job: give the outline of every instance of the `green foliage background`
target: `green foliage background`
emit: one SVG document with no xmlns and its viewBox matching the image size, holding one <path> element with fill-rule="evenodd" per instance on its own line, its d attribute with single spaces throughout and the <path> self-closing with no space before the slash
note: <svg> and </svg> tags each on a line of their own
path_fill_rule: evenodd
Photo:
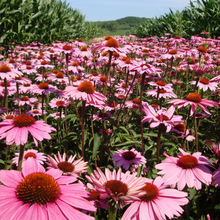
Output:
<svg viewBox="0 0 220 220">
<path fill-rule="evenodd" d="M 220 26 L 219 28 L 220 20 L 220 0 L 199 0 L 195 1 L 191 1 L 189 6 L 185 8 L 182 12 L 178 11 L 174 12 L 170 9 L 170 12 L 158 18 L 149 19 L 145 24 L 138 26 L 135 31 L 135 35 L 139 37 L 146 37 L 155 36 L 159 37 L 164 36 L 167 32 L 174 36 L 179 36 L 187 38 L 191 36 L 196 34 L 200 34 L 203 30 L 207 31 L 211 37 L 216 38 L 220 35 Z"/>
<path fill-rule="evenodd" d="M 99 31 L 95 24 L 89 22 L 85 22 L 84 16 L 77 10 L 73 10 L 65 1 L 57 0 L 0 0 L 0 44 L 6 45 L 7 42 L 22 43 L 33 42 L 31 41 L 46 43 L 50 43 L 55 40 L 59 40 L 64 41 L 71 40 L 79 38 L 85 38 L 83 39 L 91 38 L 97 35 Z"/>
</svg>

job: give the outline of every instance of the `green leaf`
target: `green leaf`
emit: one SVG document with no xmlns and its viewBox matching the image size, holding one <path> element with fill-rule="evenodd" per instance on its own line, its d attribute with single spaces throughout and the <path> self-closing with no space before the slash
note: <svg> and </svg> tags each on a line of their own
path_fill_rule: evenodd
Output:
<svg viewBox="0 0 220 220">
<path fill-rule="evenodd" d="M 94 138 L 94 142 L 93 151 L 92 158 L 94 159 L 101 144 L 101 136 L 100 136 L 97 134 L 95 134 Z"/>
</svg>

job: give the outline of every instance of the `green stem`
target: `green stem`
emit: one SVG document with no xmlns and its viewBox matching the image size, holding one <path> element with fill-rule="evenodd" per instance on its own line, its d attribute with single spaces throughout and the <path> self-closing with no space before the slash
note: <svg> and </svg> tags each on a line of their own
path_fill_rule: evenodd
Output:
<svg viewBox="0 0 220 220">
<path fill-rule="evenodd" d="M 107 72 L 105 85 L 104 96 L 108 95 L 107 94 L 107 86 L 110 73 L 111 62 L 113 53 L 112 51 L 109 51 L 109 59 Z"/>
<path fill-rule="evenodd" d="M 140 97 L 140 104 L 141 102 L 140 109 L 140 120 L 142 121 L 143 114 L 142 109 L 143 92 L 145 81 L 145 77 L 146 73 L 145 72 L 142 76 L 141 86 Z M 139 123 L 141 124 L 141 138 L 142 142 L 141 146 L 142 150 L 142 154 L 144 157 L 145 152 L 144 145 L 144 138 L 143 134 L 144 130 L 143 127 L 143 123 Z"/>
<path fill-rule="evenodd" d="M 116 219 L 117 209 L 116 205 L 114 204 L 109 204 L 109 211 L 108 220 L 115 220 Z"/>
<path fill-rule="evenodd" d="M 157 163 L 161 162 L 160 161 L 160 143 L 162 132 L 162 128 L 159 126 L 158 134 L 157 139 Z"/>
<path fill-rule="evenodd" d="M 20 171 L 22 170 L 22 163 L 23 159 L 24 151 L 25 146 L 24 145 L 20 145 L 19 159 L 18 164 L 17 170 Z"/>
<path fill-rule="evenodd" d="M 4 85 L 5 89 L 4 94 L 4 104 L 6 111 L 7 114 L 8 112 L 8 98 L 7 85 L 7 81 L 5 77 L 4 79 Z"/>
<path fill-rule="evenodd" d="M 7 169 L 7 163 L 8 157 L 9 145 L 6 146 L 6 150 L 5 163 L 5 169 Z"/>
<path fill-rule="evenodd" d="M 84 137 L 85 131 L 84 127 L 85 115 L 85 109 L 86 101 L 82 101 L 82 121 L 80 122 L 82 122 L 81 126 L 82 132 L 82 156 L 84 159 Z"/>
<path fill-rule="evenodd" d="M 196 151 L 198 152 L 199 150 L 199 146 L 198 131 L 197 122 L 196 118 L 196 114 L 194 113 L 193 117 L 194 121 L 194 125 L 195 135 Z"/>
</svg>

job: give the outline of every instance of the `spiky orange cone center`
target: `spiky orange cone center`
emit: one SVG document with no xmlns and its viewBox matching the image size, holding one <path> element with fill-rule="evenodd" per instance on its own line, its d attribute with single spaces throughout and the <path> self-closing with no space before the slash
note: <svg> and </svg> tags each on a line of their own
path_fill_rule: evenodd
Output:
<svg viewBox="0 0 220 220">
<path fill-rule="evenodd" d="M 59 185 L 52 176 L 49 175 L 44 173 L 38 172 L 34 173 L 32 173 L 26 176 L 19 184 L 16 189 L 16 195 L 19 200 L 24 202 L 25 204 L 27 203 L 31 204 L 38 203 L 36 204 L 46 205 L 44 204 L 55 202 L 61 193 Z"/>
</svg>

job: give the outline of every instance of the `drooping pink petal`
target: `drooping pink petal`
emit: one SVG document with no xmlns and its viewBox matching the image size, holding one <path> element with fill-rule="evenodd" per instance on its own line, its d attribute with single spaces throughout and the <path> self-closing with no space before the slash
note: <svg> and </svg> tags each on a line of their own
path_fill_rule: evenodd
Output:
<svg viewBox="0 0 220 220">
<path fill-rule="evenodd" d="M 19 182 L 23 179 L 21 173 L 19 171 L 13 170 L 0 170 L 0 182 L 1 182 L 6 186 L 10 187 L 15 188 L 15 186 L 17 186 Z"/>
</svg>

